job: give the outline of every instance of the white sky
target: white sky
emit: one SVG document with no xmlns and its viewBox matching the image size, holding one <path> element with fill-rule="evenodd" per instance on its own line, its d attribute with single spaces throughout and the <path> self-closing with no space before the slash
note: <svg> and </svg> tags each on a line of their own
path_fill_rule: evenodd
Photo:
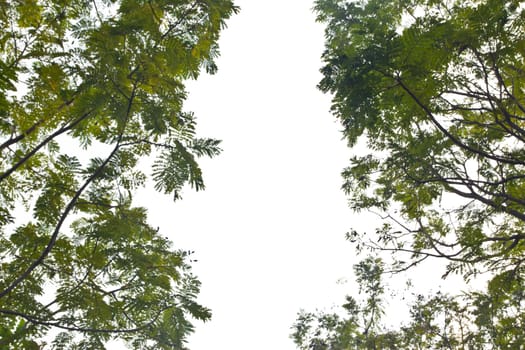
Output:
<svg viewBox="0 0 525 350">
<path fill-rule="evenodd" d="M 173 240 L 176 248 L 196 250 L 194 271 L 203 284 L 200 302 L 213 310 L 212 322 L 198 325 L 188 345 L 193 350 L 227 349 L 232 350 L 295 349 L 288 335 L 297 313 L 302 308 L 309 310 L 340 304 L 350 285 L 340 283 L 340 279 L 351 276 L 352 266 L 355 261 L 351 244 L 345 241 L 344 234 L 354 224 L 342 190 L 340 172 L 348 163 L 350 152 L 342 139 L 339 124 L 329 112 L 330 98 L 315 88 L 321 77 L 319 71 L 324 41 L 322 25 L 315 23 L 311 0 L 236 0 L 242 11 L 230 20 L 220 40 L 221 57 L 218 61 L 219 71 L 214 77 L 205 75 L 189 86 L 190 96 L 185 109 L 196 112 L 199 135 L 223 139 L 223 154 L 212 160 L 202 162 L 207 189 L 199 194 L 187 189 L 183 194 L 183 200 L 174 204 L 167 197 L 150 193 L 139 203 L 149 208 L 150 221 Z"/>
<path fill-rule="evenodd" d="M 220 41 L 219 72 L 214 76 L 203 75 L 195 82 L 188 83 L 190 95 L 185 108 L 197 115 L 199 136 L 222 139 L 223 154 L 213 160 L 201 159 L 207 188 L 204 192 L 184 191 L 182 201 L 173 203 L 170 197 L 150 191 L 140 193 L 136 204 L 148 207 L 151 224 L 172 239 L 176 248 L 195 251 L 193 271 L 203 284 L 199 301 L 213 311 L 212 320 L 206 324 L 196 323 L 196 333 L 190 337 L 188 347 L 192 350 L 294 350 L 295 346 L 289 337 L 292 326 L 300 309 L 311 311 L 339 306 L 346 294 L 358 295 L 351 267 L 362 258 L 355 256 L 353 245 L 345 240 L 344 235 L 350 228 L 369 232 L 381 222 L 372 214 L 352 214 L 342 189 L 341 170 L 348 165 L 351 152 L 342 139 L 341 126 L 330 113 L 330 97 L 317 90 L 324 40 L 323 26 L 315 22 L 312 0 L 236 0 L 242 11 L 229 21 Z M 392 325 L 399 324 L 408 313 L 408 304 L 412 292 L 427 293 L 441 289 L 452 291 L 465 288 L 461 277 L 453 276 L 444 281 L 438 278 L 444 271 L 442 263 L 434 261 L 386 281 L 398 295 L 387 304 L 386 323 Z M 403 285 L 407 276 L 413 278 L 414 289 L 403 295 Z"/>
<path fill-rule="evenodd" d="M 206 324 L 196 323 L 196 331 L 187 344 L 191 350 L 294 350 L 295 346 L 289 337 L 298 310 L 328 309 L 341 304 L 346 294 L 358 295 L 351 268 L 362 258 L 355 256 L 353 245 L 345 240 L 344 235 L 350 228 L 371 231 L 380 221 L 372 214 L 352 214 L 342 189 L 341 170 L 348 165 L 351 152 L 342 139 L 341 126 L 330 113 L 330 97 L 317 90 L 324 40 L 323 25 L 316 23 L 311 0 L 236 0 L 242 11 L 230 20 L 220 40 L 221 57 L 218 61 L 219 71 L 215 76 L 204 75 L 188 85 L 190 93 L 185 109 L 196 112 L 200 136 L 222 139 L 223 154 L 213 160 L 201 160 L 207 189 L 202 192 L 184 191 L 182 201 L 173 204 L 171 198 L 152 192 L 142 193 L 137 204 L 148 207 L 151 223 L 172 239 L 178 249 L 195 250 L 194 272 L 203 284 L 199 301 L 213 311 L 212 320 Z M 438 278 L 444 271 L 442 263 L 435 260 L 385 282 L 395 290 L 397 296 L 387 304 L 386 323 L 392 325 L 399 324 L 408 313 L 407 304 L 413 292 L 427 293 L 441 289 L 452 291 L 465 287 L 462 277 L 452 276 L 445 281 Z M 414 289 L 403 295 L 403 285 L 407 276 L 413 278 Z"/>
</svg>

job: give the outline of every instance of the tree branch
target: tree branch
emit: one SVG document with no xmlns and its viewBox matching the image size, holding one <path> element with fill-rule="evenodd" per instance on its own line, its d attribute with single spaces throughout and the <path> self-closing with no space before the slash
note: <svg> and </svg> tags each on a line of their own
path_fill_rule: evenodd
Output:
<svg viewBox="0 0 525 350">
<path fill-rule="evenodd" d="M 8 170 L 0 175 L 0 182 L 8 177 L 21 166 L 27 161 L 43 147 L 52 140 L 62 134 L 70 130 L 75 126 L 88 117 L 94 110 L 90 110 L 75 120 L 71 123 L 63 126 L 59 129 L 47 137 L 39 144 L 29 152 L 22 157 L 19 161 Z"/>
<path fill-rule="evenodd" d="M 449 139 L 456 145 L 461 148 L 470 152 L 484 157 L 489 159 L 504 163 L 516 165 L 525 165 L 525 162 L 516 159 L 500 157 L 486 152 L 485 151 L 468 146 L 451 133 L 438 121 L 429 107 L 422 103 L 420 99 L 415 95 L 399 77 L 392 77 L 397 81 L 401 87 L 414 101 L 419 106 L 420 106 L 427 115 L 431 120 L 434 125 Z"/>
<path fill-rule="evenodd" d="M 122 329 L 107 329 L 91 328 L 76 326 L 74 325 L 70 326 L 62 324 L 58 321 L 49 321 L 30 315 L 21 312 L 5 309 L 0 309 L 0 313 L 7 315 L 9 315 L 21 317 L 32 323 L 47 326 L 54 327 L 70 331 L 74 331 L 86 333 L 134 333 L 145 329 L 149 327 L 157 321 L 164 311 L 176 307 L 175 305 L 170 305 L 168 306 L 162 307 L 150 321 L 144 324 L 134 328 Z"/>
<path fill-rule="evenodd" d="M 137 87 L 137 83 L 135 83 L 128 103 L 125 121 L 115 146 L 109 155 L 104 161 L 93 173 L 75 193 L 75 194 L 64 210 L 54 230 L 46 247 L 35 261 L 19 276 L 4 289 L 0 293 L 0 298 L 4 297 L 26 278 L 30 275 L 33 270 L 40 265 L 51 251 L 56 242 L 60 230 L 65 220 L 74 207 L 83 192 L 99 175 L 118 151 L 121 145 L 120 144 L 125 131 L 126 124 L 131 114 L 132 105 Z M 75 122 L 77 123 L 84 118 L 80 118 Z"/>
</svg>

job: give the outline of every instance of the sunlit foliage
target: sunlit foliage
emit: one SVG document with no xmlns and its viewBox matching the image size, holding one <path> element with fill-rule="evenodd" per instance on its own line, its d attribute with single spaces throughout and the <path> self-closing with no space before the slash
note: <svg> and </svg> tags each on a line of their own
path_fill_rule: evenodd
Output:
<svg viewBox="0 0 525 350">
<path fill-rule="evenodd" d="M 218 140 L 196 138 L 194 115 L 182 109 L 186 93 L 183 81 L 197 77 L 202 69 L 212 73 L 216 70 L 214 59 L 218 56 L 217 40 L 225 22 L 238 9 L 228 0 L 9 0 L 0 3 L 0 349 L 38 349 L 45 344 L 52 349 L 102 349 L 108 340 L 117 338 L 126 341 L 131 349 L 181 349 L 188 333 L 192 331 L 191 319 L 209 320 L 211 311 L 195 302 L 200 283 L 190 272 L 188 253 L 173 249 L 170 242 L 148 223 L 145 209 L 132 206 L 132 194 L 151 178 L 156 189 L 178 198 L 185 183 L 199 190 L 204 188 L 201 171 L 196 159 L 202 156 L 216 156 L 220 151 Z M 149 156 L 156 156 L 151 171 L 139 166 L 139 160 Z"/>
</svg>

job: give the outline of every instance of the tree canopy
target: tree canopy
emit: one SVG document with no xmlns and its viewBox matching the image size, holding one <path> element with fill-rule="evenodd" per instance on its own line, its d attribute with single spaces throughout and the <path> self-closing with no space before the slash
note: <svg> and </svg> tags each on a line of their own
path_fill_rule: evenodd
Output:
<svg viewBox="0 0 525 350">
<path fill-rule="evenodd" d="M 352 208 L 359 210 L 375 210 L 388 218 L 387 223 L 379 232 L 384 248 L 408 252 L 415 260 L 435 256 L 449 259 L 451 271 L 466 271 L 470 268 L 496 270 L 511 266 L 519 267 L 523 259 L 525 211 L 525 137 L 525 103 L 523 85 L 525 81 L 525 15 L 521 1 L 436 1 L 432 0 L 352 1 L 318 0 L 316 4 L 319 20 L 327 24 L 323 71 L 324 77 L 319 86 L 323 91 L 334 93 L 332 111 L 342 122 L 349 146 L 366 145 L 369 151 L 358 150 L 343 174 L 345 181 L 344 188 L 349 195 Z"/>
<path fill-rule="evenodd" d="M 377 276 L 357 273 L 362 286 L 369 286 L 363 306 L 351 298 L 344 308 L 349 314 L 302 313 L 294 329 L 294 339 L 301 349 L 413 349 L 426 348 L 519 349 L 524 343 L 524 326 L 525 192 L 525 7 L 522 1 L 504 0 L 465 1 L 447 0 L 316 0 L 315 7 L 319 21 L 326 24 L 326 46 L 323 56 L 321 90 L 332 95 L 332 111 L 342 124 L 345 137 L 354 152 L 350 165 L 343 171 L 344 185 L 351 206 L 355 211 L 368 210 L 378 214 L 378 224 L 371 236 L 353 229 L 348 234 L 348 239 L 356 243 L 359 251 L 390 252 L 393 258 L 387 263 L 365 260 L 367 266 L 391 272 L 405 271 L 430 258 L 442 258 L 447 267 L 436 278 L 456 272 L 468 280 L 482 273 L 490 275 L 486 290 L 453 296 L 442 293 L 431 296 L 421 296 L 414 301 L 411 320 L 395 329 L 382 328 L 380 318 L 375 318 L 381 309 L 374 298 L 382 292 Z M 378 311 L 371 314 L 370 307 L 376 305 Z"/>
<path fill-rule="evenodd" d="M 239 9 L 229 0 L 96 0 L 92 1 L 76 0 L 0 1 L 0 348 L 5 349 L 39 349 L 47 343 L 50 349 L 102 349 L 108 340 L 121 339 L 134 349 L 180 349 L 192 328 L 191 320 L 209 320 L 211 311 L 195 302 L 201 283 L 191 274 L 189 253 L 174 249 L 168 239 L 148 223 L 146 209 L 133 206 L 133 192 L 151 179 L 156 190 L 169 194 L 177 199 L 186 183 L 198 190 L 205 188 L 197 157 L 217 155 L 220 151 L 219 140 L 197 137 L 195 116 L 182 108 L 186 93 L 183 81 L 196 78 L 203 69 L 211 73 L 216 71 L 214 60 L 218 54 L 217 40 L 226 20 Z M 151 173 L 140 166 L 139 160 L 154 155 Z"/>
<path fill-rule="evenodd" d="M 446 349 L 450 350 L 471 349 L 480 349 L 517 350 L 522 349 L 525 342 L 525 297 L 523 281 L 508 275 L 499 275 L 490 281 L 486 292 L 471 292 L 453 296 L 439 291 L 429 296 L 414 292 L 414 298 L 402 298 L 406 300 L 411 299 L 406 307 L 409 311 L 407 319 L 401 321 L 399 316 L 386 313 L 389 298 L 383 277 L 385 266 L 381 259 L 368 257 L 356 265 L 354 269 L 359 287 L 360 296 L 347 296 L 344 304 L 338 309 L 332 312 L 301 312 L 292 328 L 292 338 L 300 350 L 342 350 L 346 349 L 365 350 L 393 350 Z"/>
</svg>

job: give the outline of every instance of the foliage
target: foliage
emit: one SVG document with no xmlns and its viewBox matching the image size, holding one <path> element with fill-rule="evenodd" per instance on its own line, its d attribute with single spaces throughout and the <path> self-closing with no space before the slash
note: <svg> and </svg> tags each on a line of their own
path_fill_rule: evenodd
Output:
<svg viewBox="0 0 525 350">
<path fill-rule="evenodd" d="M 326 45 L 320 90 L 333 94 L 332 111 L 341 122 L 346 140 L 355 152 L 349 167 L 343 171 L 344 184 L 352 209 L 374 211 L 381 219 L 371 239 L 354 229 L 348 235 L 349 240 L 357 243 L 358 251 L 392 252 L 392 264 L 383 264 L 384 271 L 397 272 L 405 271 L 431 257 L 443 258 L 447 265 L 443 278 L 452 273 L 460 273 L 467 281 L 481 273 L 488 273 L 490 280 L 485 290 L 452 296 L 441 293 L 427 297 L 420 296 L 412 303 L 409 323 L 389 329 L 367 309 L 371 297 L 380 307 L 381 283 L 370 289 L 377 279 L 357 271 L 358 279 L 367 296 L 362 304 L 350 297 L 344 308 L 348 314 L 344 317 L 337 313 L 301 313 L 294 327 L 293 337 L 300 349 L 519 349 L 523 347 L 525 336 L 524 288 L 525 234 L 525 9 L 523 1 L 509 0 L 316 0 L 315 7 L 319 21 L 326 24 Z M 365 263 L 373 267 L 371 259 Z"/>
<path fill-rule="evenodd" d="M 453 297 L 439 292 L 428 298 L 418 293 L 409 307 L 410 313 L 408 321 L 394 327 L 385 323 L 384 314 L 385 306 L 383 281 L 381 277 L 383 264 L 380 260 L 368 258 L 356 265 L 355 271 L 364 299 L 360 300 L 349 296 L 339 312 L 301 312 L 292 328 L 292 338 L 300 350 L 334 350 L 353 349 L 357 350 L 400 349 L 414 350 L 419 349 L 474 349 L 478 350 L 491 349 L 517 350 L 522 348 L 525 341 L 525 287 L 523 280 L 509 274 L 492 279 L 489 283 L 487 293 L 476 292 Z"/>
<path fill-rule="evenodd" d="M 156 154 L 151 177 L 157 190 L 179 197 L 184 184 L 188 184 L 199 190 L 205 188 L 197 157 L 217 155 L 220 151 L 218 140 L 196 138 L 194 115 L 181 109 L 185 98 L 184 80 L 197 77 L 202 68 L 212 73 L 216 70 L 214 60 L 218 54 L 217 41 L 226 19 L 239 10 L 228 0 L 30 0 L 0 1 L 0 260 L 2 277 L 0 281 L 0 348 L 5 349 L 35 349 L 43 347 L 42 337 L 46 335 L 51 349 L 102 349 L 109 339 L 122 339 L 133 349 L 182 349 L 187 334 L 192 331 L 191 319 L 208 320 L 211 312 L 195 301 L 200 284 L 190 271 L 188 252 L 174 250 L 167 239 L 148 224 L 146 210 L 132 205 L 132 192 L 144 185 L 149 177 L 138 164 L 141 158 Z"/>
<path fill-rule="evenodd" d="M 366 145 L 370 151 L 364 154 L 357 151 L 348 168 L 343 172 L 345 189 L 355 210 L 375 210 L 388 218 L 386 225 L 379 230 L 381 242 L 375 247 L 409 253 L 412 263 L 430 256 L 442 257 L 449 260 L 449 271 L 468 273 L 484 270 L 497 271 L 509 265 L 519 266 L 523 260 L 525 236 L 523 232 L 525 221 L 525 10 L 521 2 L 512 0 L 466 1 L 444 0 L 388 0 L 350 1 L 318 0 L 315 5 L 319 20 L 327 24 L 323 71 L 324 77 L 319 86 L 323 91 L 333 93 L 333 112 L 342 122 L 349 146 Z"/>
</svg>

